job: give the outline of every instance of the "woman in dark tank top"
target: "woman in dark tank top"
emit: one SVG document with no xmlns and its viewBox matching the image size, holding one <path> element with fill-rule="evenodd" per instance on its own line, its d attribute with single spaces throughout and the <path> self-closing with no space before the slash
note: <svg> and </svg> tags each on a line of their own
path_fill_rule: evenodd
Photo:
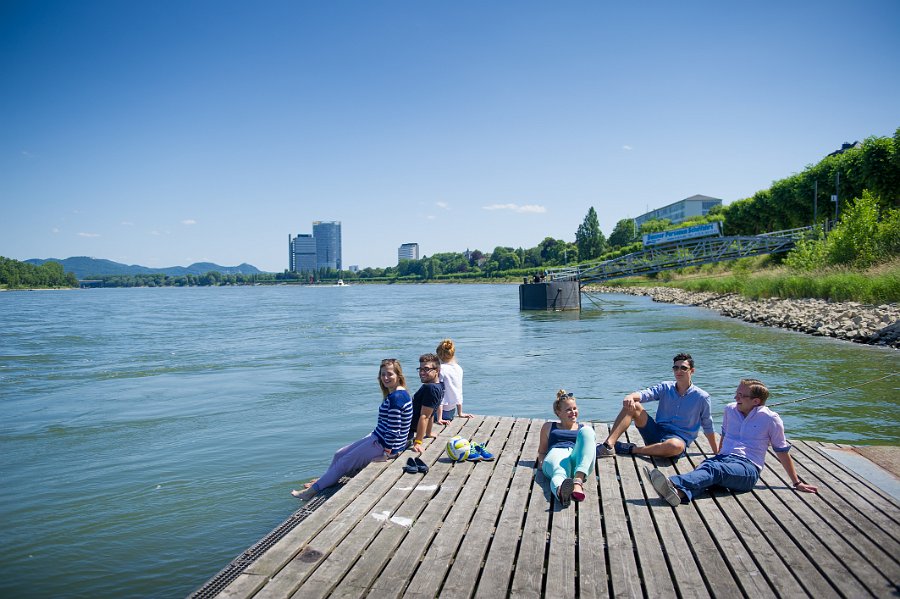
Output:
<svg viewBox="0 0 900 599">
<path fill-rule="evenodd" d="M 540 467 L 549 480 L 552 494 L 563 507 L 568 507 L 572 498 L 582 502 L 585 498 L 583 485 L 588 475 L 592 472 L 596 455 L 596 447 L 595 434 L 592 427 L 578 423 L 578 410 L 574 394 L 559 389 L 553 405 L 554 412 L 560 420 L 559 422 L 547 422 L 542 426 L 536 466 Z"/>
</svg>

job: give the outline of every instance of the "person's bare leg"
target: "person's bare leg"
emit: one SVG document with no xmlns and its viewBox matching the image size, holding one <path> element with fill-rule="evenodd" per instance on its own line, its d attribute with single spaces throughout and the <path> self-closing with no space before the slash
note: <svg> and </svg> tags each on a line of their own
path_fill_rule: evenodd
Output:
<svg viewBox="0 0 900 599">
<path fill-rule="evenodd" d="M 628 428 L 633 423 L 639 427 L 645 426 L 647 422 L 647 413 L 638 402 L 632 411 L 623 407 L 613 424 L 613 426 L 607 438 L 603 443 L 612 447 L 619 438 Z"/>
<path fill-rule="evenodd" d="M 685 446 L 682 440 L 673 438 L 669 438 L 663 442 L 634 448 L 632 453 L 636 455 L 643 455 L 655 457 L 674 457 L 679 455 L 685 450 Z"/>
</svg>

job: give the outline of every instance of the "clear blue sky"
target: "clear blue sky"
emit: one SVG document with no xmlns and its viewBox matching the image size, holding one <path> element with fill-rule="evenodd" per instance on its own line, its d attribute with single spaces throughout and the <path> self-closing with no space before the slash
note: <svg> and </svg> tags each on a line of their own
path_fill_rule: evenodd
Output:
<svg viewBox="0 0 900 599">
<path fill-rule="evenodd" d="M 324 2 L 4 0 L 0 5 L 0 255 L 18 259 L 85 255 L 158 268 L 208 260 L 225 266 L 248 262 L 268 272 L 287 268 L 287 234 L 310 233 L 313 220 L 342 220 L 344 265 L 394 266 L 400 243 L 419 242 L 421 253 L 535 246 L 546 236 L 570 240 L 592 205 L 607 236 L 617 221 L 698 193 L 734 202 L 814 163 L 846 141 L 893 134 L 900 123 L 900 8 L 898 0 L 714 2 L 344 1 Z"/>
</svg>

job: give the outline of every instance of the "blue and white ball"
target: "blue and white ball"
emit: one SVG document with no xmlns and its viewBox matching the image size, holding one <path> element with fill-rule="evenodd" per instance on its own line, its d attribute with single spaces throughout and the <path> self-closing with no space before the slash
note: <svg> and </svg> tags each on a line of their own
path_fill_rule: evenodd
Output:
<svg viewBox="0 0 900 599">
<path fill-rule="evenodd" d="M 448 441 L 446 449 L 448 456 L 453 460 L 459 462 L 465 461 L 468 457 L 470 452 L 470 444 L 468 440 L 458 435 L 453 437 Z"/>
</svg>

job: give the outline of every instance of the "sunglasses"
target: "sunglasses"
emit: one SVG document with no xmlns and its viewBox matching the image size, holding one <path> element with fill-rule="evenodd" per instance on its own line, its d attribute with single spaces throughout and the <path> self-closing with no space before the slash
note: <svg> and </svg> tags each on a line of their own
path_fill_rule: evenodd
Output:
<svg viewBox="0 0 900 599">
<path fill-rule="evenodd" d="M 691 369 L 691 367 L 683 365 L 673 365 L 672 368 L 674 370 L 687 371 Z"/>
</svg>

